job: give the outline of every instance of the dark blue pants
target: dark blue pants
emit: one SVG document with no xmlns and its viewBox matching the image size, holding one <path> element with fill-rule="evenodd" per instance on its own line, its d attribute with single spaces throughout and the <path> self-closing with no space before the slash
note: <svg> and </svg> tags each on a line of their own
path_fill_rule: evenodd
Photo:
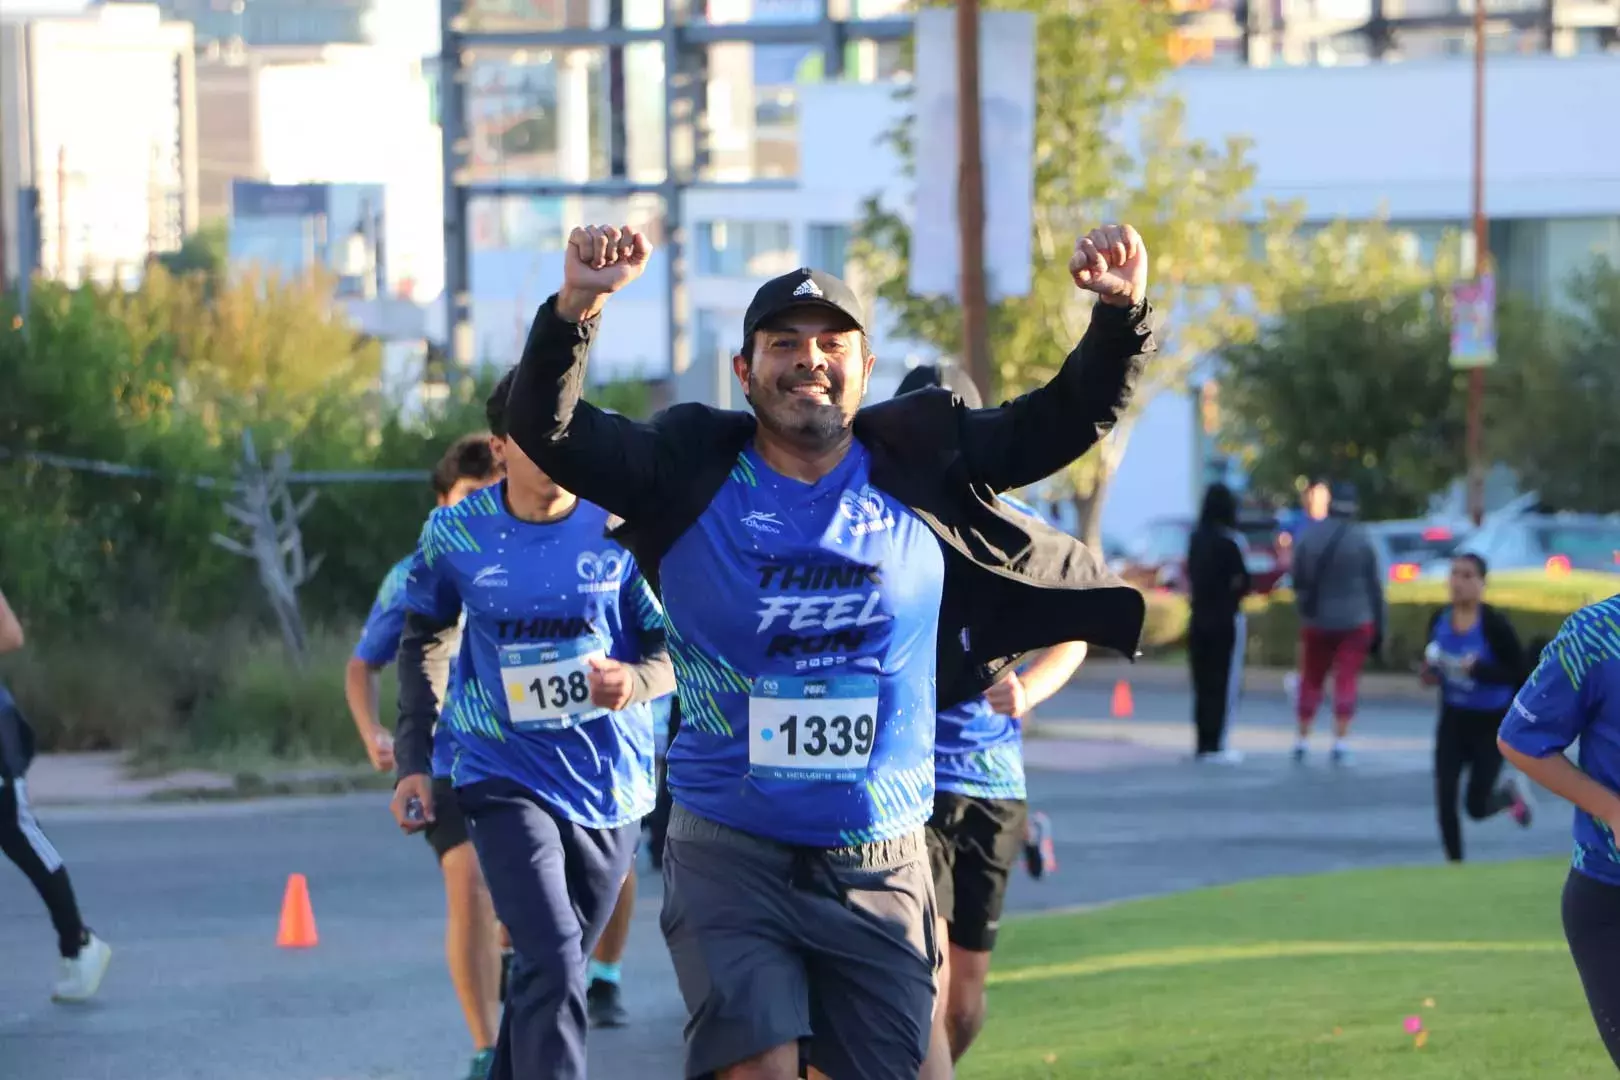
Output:
<svg viewBox="0 0 1620 1080">
<path fill-rule="evenodd" d="M 542 800 L 514 782 L 494 778 L 456 789 L 497 914 L 513 942 L 514 958 L 491 1075 L 492 1080 L 582 1080 L 586 1075 L 586 963 L 610 917 L 636 850 L 637 824 L 603 830 L 584 828 L 554 813 Z"/>
</svg>

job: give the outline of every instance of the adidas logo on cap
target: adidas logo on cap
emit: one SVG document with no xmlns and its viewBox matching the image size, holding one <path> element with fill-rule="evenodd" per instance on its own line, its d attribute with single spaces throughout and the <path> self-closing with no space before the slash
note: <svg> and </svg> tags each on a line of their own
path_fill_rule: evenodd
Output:
<svg viewBox="0 0 1620 1080">
<path fill-rule="evenodd" d="M 814 280 L 807 277 L 799 286 L 794 289 L 792 295 L 796 297 L 807 296 L 822 298 L 824 295 L 823 290 L 818 286 Z"/>
</svg>

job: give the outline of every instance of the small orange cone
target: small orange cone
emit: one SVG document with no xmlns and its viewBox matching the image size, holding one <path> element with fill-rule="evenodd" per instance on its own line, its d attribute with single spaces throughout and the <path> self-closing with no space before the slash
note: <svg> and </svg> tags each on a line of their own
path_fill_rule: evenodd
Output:
<svg viewBox="0 0 1620 1080">
<path fill-rule="evenodd" d="M 1113 718 L 1129 718 L 1134 714 L 1134 707 L 1132 695 L 1129 683 L 1124 680 L 1118 680 L 1115 685 L 1113 693 L 1111 710 Z"/>
<path fill-rule="evenodd" d="M 305 875 L 293 872 L 289 877 L 284 897 L 276 945 L 283 948 L 308 948 L 317 945 L 318 937 Z"/>
</svg>

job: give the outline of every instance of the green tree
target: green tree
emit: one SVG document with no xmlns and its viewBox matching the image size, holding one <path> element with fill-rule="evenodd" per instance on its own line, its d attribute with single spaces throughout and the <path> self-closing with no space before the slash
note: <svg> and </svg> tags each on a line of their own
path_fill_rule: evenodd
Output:
<svg viewBox="0 0 1620 1080">
<path fill-rule="evenodd" d="M 222 219 L 203 224 L 197 231 L 186 237 L 177 251 L 160 254 L 155 258 L 169 274 L 179 277 L 195 274 L 201 274 L 212 289 L 224 283 L 229 257 L 229 235 L 227 222 Z"/>
<path fill-rule="evenodd" d="M 1254 173 L 1241 139 L 1217 147 L 1185 135 L 1182 103 L 1161 86 L 1170 64 L 1167 46 L 1172 26 L 1170 5 L 1162 0 L 1100 0 L 1084 5 L 1060 5 L 1038 0 L 998 0 L 987 7 L 1031 11 L 1037 15 L 1036 115 L 1032 286 L 1029 296 L 1006 299 L 992 307 L 989 327 L 997 396 L 1010 397 L 1049 380 L 1088 323 L 1090 307 L 1065 272 L 1075 238 L 1097 225 L 1113 221 L 1136 225 L 1150 250 L 1150 293 L 1165 330 L 1156 356 L 1115 434 L 1060 478 L 1078 502 L 1086 540 L 1099 542 L 1101 508 L 1109 482 L 1125 451 L 1135 415 L 1160 391 L 1183 387 L 1197 357 L 1234 335 L 1251 319 L 1240 300 L 1258 275 L 1245 220 Z M 915 297 L 908 292 L 910 230 L 903 216 L 875 198 L 868 201 L 851 254 L 865 279 L 896 317 L 900 333 L 954 356 L 961 353 L 960 307 L 953 298 Z M 915 168 L 910 118 L 891 137 L 906 169 Z"/>
<path fill-rule="evenodd" d="M 1414 259 L 1402 234 L 1381 222 L 1364 224 L 1338 223 L 1306 237 L 1276 228 L 1264 235 L 1264 262 L 1273 273 L 1255 289 L 1257 306 L 1271 314 L 1259 327 L 1218 349 L 1218 385 L 1224 439 L 1243 461 L 1256 491 L 1281 498 L 1291 497 L 1305 477 L 1325 475 L 1355 483 L 1368 517 L 1400 517 L 1422 512 L 1433 494 L 1463 471 L 1464 380 L 1449 367 L 1449 284 L 1457 278 L 1459 246 L 1451 237 L 1431 264 Z"/>
<path fill-rule="evenodd" d="M 1571 275 L 1567 288 L 1568 306 L 1557 313 L 1524 311 L 1522 305 L 1504 305 L 1504 314 L 1518 310 L 1518 318 L 1501 318 L 1498 366 L 1488 371 L 1487 434 L 1492 455 L 1516 471 L 1524 488 L 1538 491 L 1547 501 L 1566 509 L 1608 513 L 1620 508 L 1620 432 L 1613 421 L 1620 415 L 1620 267 L 1602 258 Z"/>
</svg>

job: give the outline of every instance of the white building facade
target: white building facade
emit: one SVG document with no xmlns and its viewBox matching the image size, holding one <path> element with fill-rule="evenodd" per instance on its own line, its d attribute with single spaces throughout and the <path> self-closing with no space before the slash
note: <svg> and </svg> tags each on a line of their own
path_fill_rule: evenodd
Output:
<svg viewBox="0 0 1620 1080">
<path fill-rule="evenodd" d="M 88 279 L 104 282 L 137 280 L 147 257 L 176 249 L 198 223 L 198 159 L 193 40 L 190 24 L 163 20 L 157 6 L 125 3 L 95 9 L 83 15 L 0 18 L 0 224 L 3 228 L 1 283 L 35 271 L 72 282 Z"/>
</svg>

